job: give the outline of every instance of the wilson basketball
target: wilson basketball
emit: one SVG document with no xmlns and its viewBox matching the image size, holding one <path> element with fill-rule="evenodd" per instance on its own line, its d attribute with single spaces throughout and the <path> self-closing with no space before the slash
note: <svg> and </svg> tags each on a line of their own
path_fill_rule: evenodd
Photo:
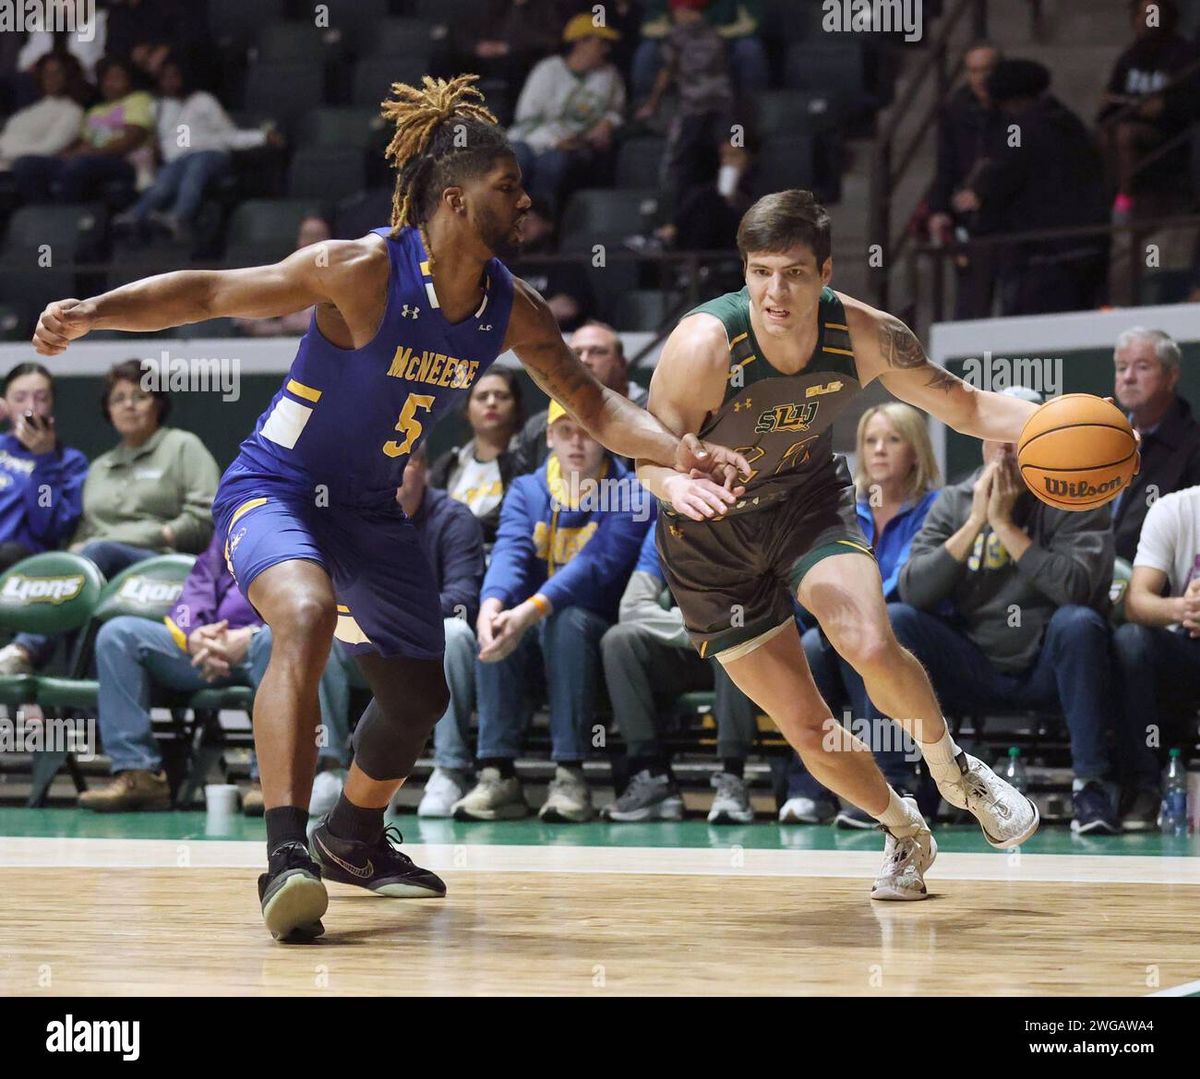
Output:
<svg viewBox="0 0 1200 1079">
<path fill-rule="evenodd" d="M 1128 420 L 1115 405 L 1099 397 L 1088 394 L 1068 394 L 1049 401 L 1030 417 L 1020 435 L 1017 459 L 1021 476 L 1034 495 L 1047 504 L 1062 510 L 1081 510 L 1095 508 L 1112 500 L 1129 485 L 1138 467 L 1137 441 Z"/>
</svg>

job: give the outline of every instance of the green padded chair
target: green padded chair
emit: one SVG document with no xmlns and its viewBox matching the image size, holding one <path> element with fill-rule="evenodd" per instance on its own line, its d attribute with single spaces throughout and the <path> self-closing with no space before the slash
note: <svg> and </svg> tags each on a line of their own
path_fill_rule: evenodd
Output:
<svg viewBox="0 0 1200 1079">
<path fill-rule="evenodd" d="M 1110 605 L 1110 621 L 1115 627 L 1125 622 L 1124 610 L 1125 599 L 1132 573 L 1132 565 L 1126 560 L 1117 556 L 1114 564 L 1113 577 L 1109 592 Z"/>
<path fill-rule="evenodd" d="M 0 577 L 0 627 L 11 631 L 53 635 L 80 629 L 89 623 L 101 598 L 105 582 L 103 575 L 91 560 L 66 552 L 45 552 L 20 561 Z M 30 806 L 40 805 L 55 775 L 63 763 L 67 762 L 77 789 L 84 790 L 85 784 L 73 760 L 64 752 L 43 751 L 34 756 Z M 28 701 L 42 704 L 40 679 L 33 676 L 0 676 L 0 701 L 11 710 Z M 85 647 L 82 634 L 76 645 L 72 668 Z"/>
</svg>

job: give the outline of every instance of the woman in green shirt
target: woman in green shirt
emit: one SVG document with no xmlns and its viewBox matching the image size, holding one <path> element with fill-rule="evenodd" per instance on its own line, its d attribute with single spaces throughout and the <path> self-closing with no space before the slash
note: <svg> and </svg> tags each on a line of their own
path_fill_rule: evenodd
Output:
<svg viewBox="0 0 1200 1079">
<path fill-rule="evenodd" d="M 197 554 L 205 549 L 213 533 L 211 505 L 219 477 L 218 465 L 200 439 L 191 432 L 164 426 L 171 407 L 168 393 L 143 389 L 142 361 L 131 359 L 115 365 L 106 376 L 101 404 L 105 417 L 119 435 L 118 445 L 92 462 L 83 490 L 83 516 L 69 549 L 91 559 L 109 579 L 130 565 L 157 554 L 175 551 Z M 53 653 L 56 638 L 23 633 L 0 651 L 0 674 L 27 673 L 45 664 Z"/>
</svg>

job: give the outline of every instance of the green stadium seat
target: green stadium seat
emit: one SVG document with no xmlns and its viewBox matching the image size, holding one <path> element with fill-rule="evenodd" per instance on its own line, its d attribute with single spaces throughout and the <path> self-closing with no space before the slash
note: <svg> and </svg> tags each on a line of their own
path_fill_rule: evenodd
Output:
<svg viewBox="0 0 1200 1079">
<path fill-rule="evenodd" d="M 93 206 L 86 204 L 36 205 L 24 206 L 16 210 L 9 221 L 0 250 L 0 263 L 41 272 L 54 267 L 69 265 L 78 259 L 84 259 L 98 248 L 103 230 L 103 215 Z M 49 266 L 44 262 L 47 254 L 52 261 Z"/>
<path fill-rule="evenodd" d="M 366 188 L 366 164 L 363 150 L 352 147 L 302 146 L 295 152 L 288 173 L 288 194 L 294 198 L 310 197 L 336 201 Z"/>
<path fill-rule="evenodd" d="M 323 77 L 307 63 L 286 62 L 276 63 L 255 63 L 248 71 L 242 108 L 273 117 L 290 130 L 306 114 L 324 103 Z"/>
<path fill-rule="evenodd" d="M 659 185 L 661 178 L 661 170 L 666 140 L 659 136 L 643 135 L 629 138 L 622 141 L 617 152 L 615 175 L 615 187 L 623 189 L 652 188 Z"/>
<path fill-rule="evenodd" d="M 349 147 L 365 150 L 387 143 L 389 136 L 386 125 L 377 108 L 364 108 L 333 106 L 326 106 L 314 110 L 305 116 L 299 128 L 297 142 L 300 147 Z"/>
<path fill-rule="evenodd" d="M 241 203 L 232 214 L 227 232 L 226 260 L 235 265 L 258 265 L 280 260 L 295 250 L 300 223 L 307 215 L 326 212 L 320 201 L 313 199 L 254 199 Z"/>
<path fill-rule="evenodd" d="M 358 107 L 378 109 L 381 102 L 390 96 L 392 83 L 399 82 L 420 85 L 423 76 L 430 73 L 432 64 L 428 54 L 413 53 L 394 56 L 369 56 L 360 60 L 355 66 L 352 84 L 352 104 Z"/>
</svg>

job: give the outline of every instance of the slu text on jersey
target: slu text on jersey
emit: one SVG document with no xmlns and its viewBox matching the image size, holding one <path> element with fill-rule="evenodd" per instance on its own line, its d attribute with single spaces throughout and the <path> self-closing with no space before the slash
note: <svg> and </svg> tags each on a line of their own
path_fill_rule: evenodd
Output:
<svg viewBox="0 0 1200 1079">
<path fill-rule="evenodd" d="M 447 388 L 460 389 L 470 387 L 480 365 L 478 361 L 467 361 L 427 350 L 419 352 L 408 346 L 402 346 L 397 348 L 387 374 L 391 377 Z"/>
</svg>

